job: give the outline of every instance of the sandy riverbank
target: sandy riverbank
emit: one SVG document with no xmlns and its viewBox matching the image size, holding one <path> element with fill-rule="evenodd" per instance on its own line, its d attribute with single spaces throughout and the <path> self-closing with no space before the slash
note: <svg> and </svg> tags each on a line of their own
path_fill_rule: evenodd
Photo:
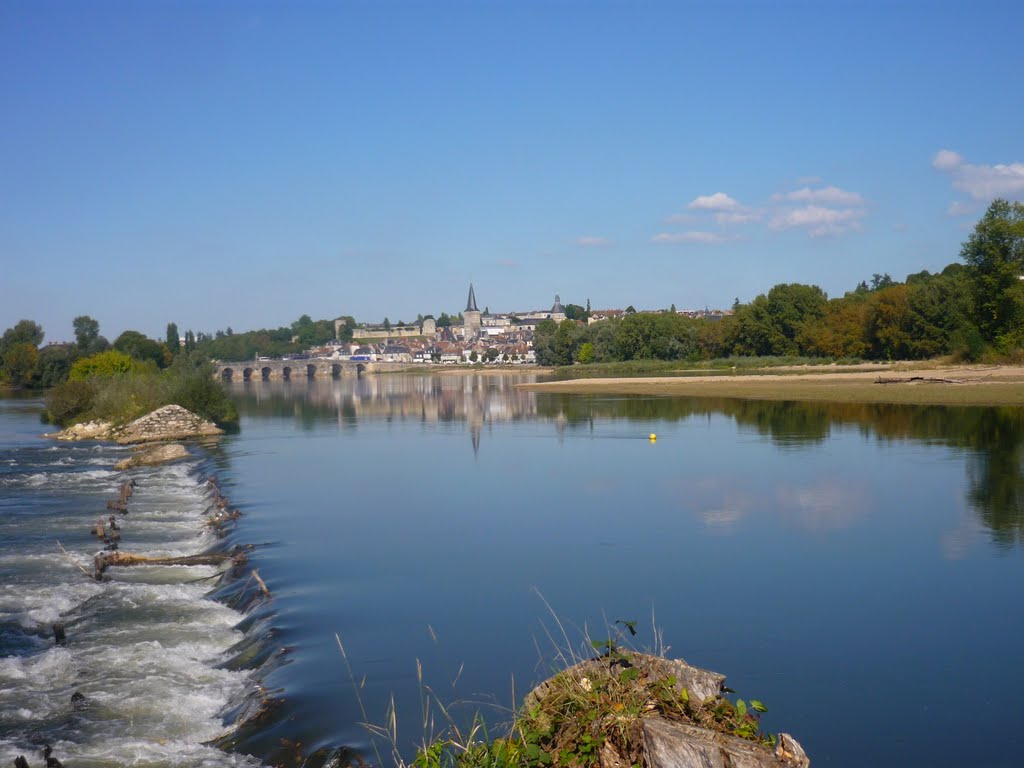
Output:
<svg viewBox="0 0 1024 768">
<path fill-rule="evenodd" d="M 835 366 L 795 366 L 708 375 L 702 372 L 681 372 L 676 376 L 578 379 L 521 385 L 525 389 L 540 392 L 571 394 L 599 394 L 731 397 L 747 399 L 957 405 L 1024 405 L 1024 366 L 949 366 L 901 363 L 892 365 Z M 893 383 L 877 383 L 883 381 L 898 380 Z"/>
</svg>

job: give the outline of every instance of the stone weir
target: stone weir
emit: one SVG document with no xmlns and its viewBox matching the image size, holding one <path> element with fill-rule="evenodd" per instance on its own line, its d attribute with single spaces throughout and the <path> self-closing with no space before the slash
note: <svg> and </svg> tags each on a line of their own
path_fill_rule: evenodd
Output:
<svg viewBox="0 0 1024 768">
<path fill-rule="evenodd" d="M 124 445 L 143 443 L 160 442 L 221 435 L 223 431 L 215 425 L 179 405 L 172 404 L 164 406 L 121 427 L 117 427 L 107 422 L 91 422 L 76 424 L 58 432 L 47 434 L 48 438 L 71 441 L 88 439 L 113 440 Z"/>
</svg>

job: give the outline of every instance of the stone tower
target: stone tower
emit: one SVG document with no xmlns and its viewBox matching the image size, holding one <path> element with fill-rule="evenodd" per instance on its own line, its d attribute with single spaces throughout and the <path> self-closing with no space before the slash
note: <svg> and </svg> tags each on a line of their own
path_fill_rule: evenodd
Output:
<svg viewBox="0 0 1024 768">
<path fill-rule="evenodd" d="M 481 329 L 481 313 L 477 306 L 473 285 L 470 284 L 466 308 L 463 313 L 464 323 L 463 331 L 465 340 L 470 341 L 475 340 L 479 334 Z"/>
<path fill-rule="evenodd" d="M 566 319 L 564 308 L 560 301 L 560 297 L 557 293 L 555 296 L 555 301 L 550 313 L 550 318 L 557 323 L 559 323 Z"/>
</svg>

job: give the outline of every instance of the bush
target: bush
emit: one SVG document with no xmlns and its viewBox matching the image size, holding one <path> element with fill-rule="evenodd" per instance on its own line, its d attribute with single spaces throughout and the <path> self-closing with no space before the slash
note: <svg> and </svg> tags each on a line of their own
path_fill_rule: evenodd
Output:
<svg viewBox="0 0 1024 768">
<path fill-rule="evenodd" d="M 194 353 L 177 355 L 169 369 L 164 372 L 163 395 L 165 402 L 177 404 L 223 427 L 237 425 L 239 417 L 236 405 L 230 400 L 222 383 L 214 379 L 214 368 L 202 355 Z"/>
<path fill-rule="evenodd" d="M 95 385 L 90 381 L 65 381 L 50 390 L 45 397 L 46 416 L 50 422 L 63 427 L 71 424 L 80 416 L 87 413 L 91 410 L 96 392 Z"/>
<path fill-rule="evenodd" d="M 93 417 L 116 424 L 123 424 L 148 413 L 169 402 L 161 396 L 156 373 L 146 373 L 123 376 L 118 376 L 107 379 L 94 379 L 97 385 L 97 391 L 91 411 Z"/>
<path fill-rule="evenodd" d="M 114 350 L 110 350 L 77 360 L 71 367 L 68 380 L 84 380 L 92 377 L 107 378 L 144 370 L 145 366 L 139 361 L 124 353 Z"/>
</svg>

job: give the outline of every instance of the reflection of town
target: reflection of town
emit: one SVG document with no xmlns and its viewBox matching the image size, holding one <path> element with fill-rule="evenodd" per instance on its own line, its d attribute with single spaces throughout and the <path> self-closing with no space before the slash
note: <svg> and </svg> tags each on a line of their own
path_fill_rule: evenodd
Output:
<svg viewBox="0 0 1024 768">
<path fill-rule="evenodd" d="M 533 375 L 406 375 L 397 374 L 335 380 L 253 381 L 231 385 L 242 415 L 295 419 L 307 429 L 331 420 L 342 430 L 353 429 L 361 421 L 399 420 L 429 423 L 466 422 L 474 451 L 479 450 L 482 428 L 500 422 L 546 421 L 560 435 L 592 429 L 596 421 L 624 420 L 645 423 L 656 421 L 678 421 L 717 414 L 732 419 L 740 430 L 761 435 L 783 450 L 809 450 L 827 441 L 834 430 L 854 428 L 875 440 L 919 442 L 961 450 L 966 462 L 966 503 L 1000 546 L 1009 547 L 1024 544 L 1024 408 L 951 408 L 877 404 L 766 402 L 711 398 L 636 397 L 596 398 L 522 391 L 515 385 L 536 380 Z M 797 492 L 781 488 L 780 493 L 798 499 L 800 507 L 828 508 L 830 515 L 838 509 L 837 496 L 854 505 L 860 504 L 855 486 L 839 490 L 823 484 Z M 717 509 L 714 520 L 722 524 L 729 516 Z M 699 495 L 700 488 L 690 488 L 686 493 Z"/>
<path fill-rule="evenodd" d="M 478 450 L 482 427 L 492 423 L 540 419 L 534 395 L 516 388 L 517 384 L 535 381 L 536 375 L 447 375 L 433 376 L 411 375 L 386 375 L 337 380 L 296 379 L 291 381 L 253 381 L 234 385 L 234 392 L 242 414 L 296 418 L 308 426 L 328 420 L 335 421 L 341 429 L 354 427 L 361 421 L 400 420 L 427 423 L 464 422 L 468 424 L 474 451 Z"/>
</svg>

